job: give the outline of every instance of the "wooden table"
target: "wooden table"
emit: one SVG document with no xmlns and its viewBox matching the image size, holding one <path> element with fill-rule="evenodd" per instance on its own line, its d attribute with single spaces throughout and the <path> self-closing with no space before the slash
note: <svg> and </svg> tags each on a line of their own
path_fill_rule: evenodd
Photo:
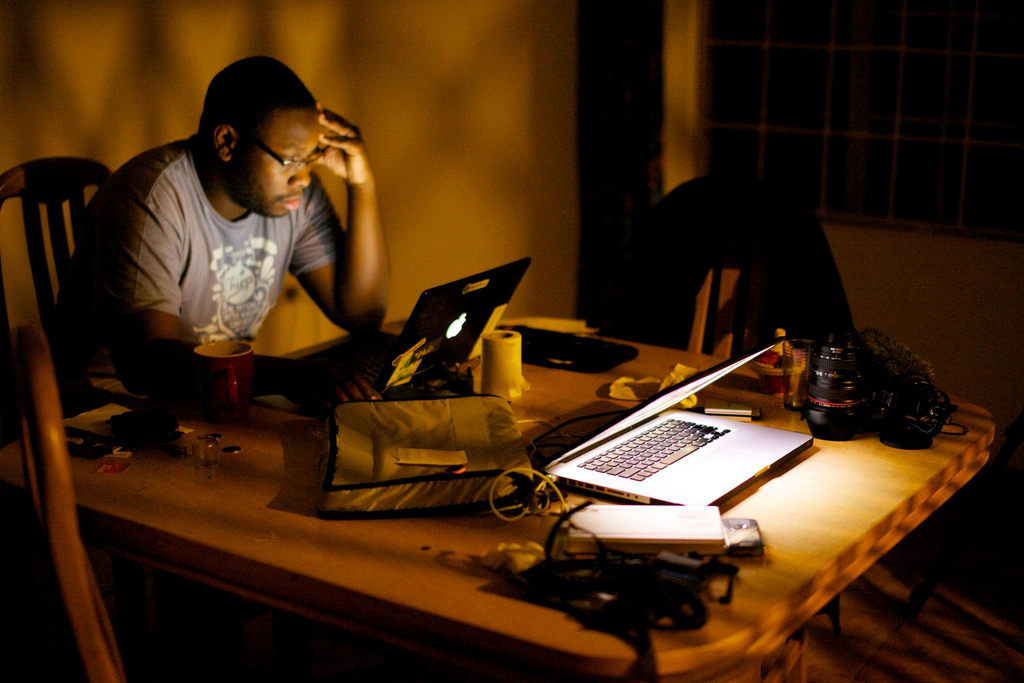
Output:
<svg viewBox="0 0 1024 683">
<path fill-rule="evenodd" d="M 315 517 L 318 460 L 327 449 L 323 422 L 256 406 L 247 422 L 218 428 L 224 445 L 238 445 L 241 451 L 226 456 L 214 481 L 195 479 L 186 460 L 156 448 L 135 453 L 127 470 L 119 474 L 95 474 L 99 462 L 76 459 L 72 464 L 86 542 L 138 561 L 457 666 L 475 674 L 519 680 L 527 677 L 594 680 L 629 677 L 634 673 L 635 653 L 619 638 L 585 628 L 565 613 L 526 602 L 517 588 L 481 564 L 480 556 L 503 542 L 544 541 L 554 518 L 533 516 L 510 524 L 489 515 L 329 522 Z M 993 435 L 993 420 L 987 410 L 956 400 L 955 420 L 969 428 L 968 436 L 938 436 L 932 449 L 905 452 L 882 446 L 875 435 L 862 435 L 848 442 L 819 442 L 772 476 L 721 505 L 725 516 L 757 518 L 770 548 L 763 559 L 737 559 L 740 568 L 731 605 L 709 603 L 710 621 L 698 631 L 654 631 L 658 669 L 668 680 L 758 680 L 763 659 L 777 657 L 789 636 L 983 467 Z M 617 376 L 665 376 L 677 361 L 704 368 L 715 359 L 643 345 L 639 358 L 600 376 L 524 366 L 533 388 L 512 404 L 526 436 L 536 436 L 563 417 L 628 405 L 606 399 L 608 383 Z M 701 393 L 762 406 L 766 425 L 805 432 L 800 415 L 783 409 L 780 398 L 761 394 L 753 374 L 741 369 Z M 19 447 L 15 443 L 0 451 L 0 482 L 22 486 Z M 192 406 L 178 406 L 179 422 L 199 433 L 211 431 Z"/>
</svg>

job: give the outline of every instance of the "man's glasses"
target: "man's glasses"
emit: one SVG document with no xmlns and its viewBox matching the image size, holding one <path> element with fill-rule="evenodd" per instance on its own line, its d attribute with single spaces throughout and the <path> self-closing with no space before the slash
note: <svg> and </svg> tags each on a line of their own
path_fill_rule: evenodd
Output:
<svg viewBox="0 0 1024 683">
<path fill-rule="evenodd" d="M 315 163 L 327 152 L 326 148 L 317 147 L 307 157 L 300 159 L 284 159 L 255 136 L 250 133 L 245 136 L 256 146 L 267 154 L 280 164 L 282 168 L 288 171 L 297 171 Z"/>
</svg>

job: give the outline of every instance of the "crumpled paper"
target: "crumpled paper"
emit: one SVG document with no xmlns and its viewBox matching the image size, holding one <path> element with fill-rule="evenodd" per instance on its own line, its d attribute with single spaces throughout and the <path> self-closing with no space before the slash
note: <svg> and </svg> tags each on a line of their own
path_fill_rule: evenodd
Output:
<svg viewBox="0 0 1024 683">
<path fill-rule="evenodd" d="M 679 383 L 697 373 L 697 369 L 681 364 L 676 364 L 671 373 L 662 380 L 652 377 L 637 378 L 629 377 L 621 377 L 617 379 L 610 385 L 609 393 L 612 398 L 624 400 L 637 401 L 645 400 L 665 388 Z M 697 403 L 696 394 L 678 402 L 678 407 L 682 409 L 693 408 Z"/>
<path fill-rule="evenodd" d="M 513 543 L 500 543 L 497 549 L 485 552 L 480 558 L 482 563 L 492 570 L 515 574 L 521 573 L 544 560 L 545 554 L 544 548 L 535 542 L 529 541 L 523 544 Z"/>
</svg>

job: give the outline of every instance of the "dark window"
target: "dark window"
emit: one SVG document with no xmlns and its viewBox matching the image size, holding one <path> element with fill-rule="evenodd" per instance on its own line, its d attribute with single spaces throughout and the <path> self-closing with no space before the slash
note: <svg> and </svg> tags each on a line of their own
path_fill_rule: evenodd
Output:
<svg viewBox="0 0 1024 683">
<path fill-rule="evenodd" d="M 1019 197 L 1024 186 L 1024 107 L 1018 94 L 1024 84 L 1024 2 L 1005 0 L 838 0 L 815 2 L 790 0 L 710 0 L 708 137 L 710 172 L 757 176 L 788 186 L 826 218 L 1024 238 L 1024 211 Z"/>
</svg>

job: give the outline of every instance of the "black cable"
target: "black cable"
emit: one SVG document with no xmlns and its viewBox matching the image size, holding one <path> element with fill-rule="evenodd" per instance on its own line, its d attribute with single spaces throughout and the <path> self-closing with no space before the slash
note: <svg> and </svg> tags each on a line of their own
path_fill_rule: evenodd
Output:
<svg viewBox="0 0 1024 683">
<path fill-rule="evenodd" d="M 571 614 L 585 626 L 614 634 L 629 643 L 637 654 L 636 673 L 640 680 L 657 681 L 657 669 L 649 631 L 662 617 L 668 617 L 675 628 L 694 629 L 703 626 L 708 618 L 708 610 L 698 591 L 704 579 L 703 572 L 689 572 L 668 564 L 657 566 L 650 559 L 635 554 L 608 550 L 598 540 L 598 556 L 590 559 L 554 559 L 554 547 L 560 531 L 575 513 L 591 505 L 589 501 L 560 514 L 547 537 L 544 546 L 545 560 L 522 575 L 542 600 Z"/>
<path fill-rule="evenodd" d="M 557 446 L 564 448 L 569 446 L 569 444 L 541 444 L 539 442 L 572 423 L 588 419 L 593 419 L 618 415 L 626 411 L 626 409 L 618 410 L 579 416 L 569 419 L 550 429 L 531 440 L 534 451 L 533 455 L 537 455 L 536 451 L 541 448 L 545 448 Z M 540 463 L 543 464 L 549 462 L 554 458 L 545 456 L 545 460 Z"/>
<path fill-rule="evenodd" d="M 592 414 L 574 417 L 567 420 L 552 428 L 533 439 L 534 444 L 568 425 L 583 420 L 616 415 L 626 412 L 626 408 L 613 411 L 610 411 Z"/>
<path fill-rule="evenodd" d="M 586 501 L 580 505 L 564 511 L 556 521 L 548 535 L 544 545 L 545 557 L 549 561 L 553 560 L 552 554 L 555 540 L 559 531 L 564 523 L 573 515 L 584 508 L 591 505 L 594 501 Z"/>
<path fill-rule="evenodd" d="M 943 429 L 939 432 L 942 434 L 958 436 L 962 436 L 967 434 L 969 430 L 966 426 L 958 423 L 950 422 L 946 425 L 956 430 L 952 431 L 947 431 Z"/>
</svg>

